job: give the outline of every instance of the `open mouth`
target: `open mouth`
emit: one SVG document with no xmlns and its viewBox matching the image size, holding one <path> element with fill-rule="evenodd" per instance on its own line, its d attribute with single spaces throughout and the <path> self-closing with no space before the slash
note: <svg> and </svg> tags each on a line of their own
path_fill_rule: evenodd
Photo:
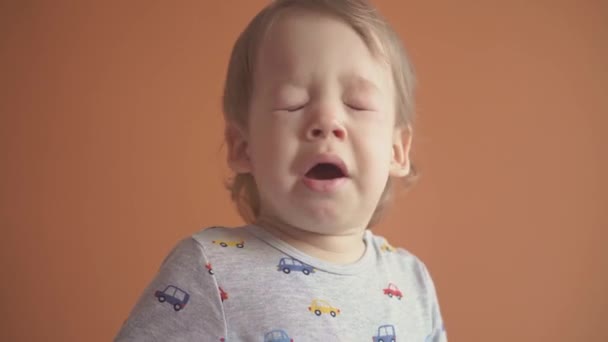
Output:
<svg viewBox="0 0 608 342">
<path fill-rule="evenodd" d="M 311 168 L 305 175 L 307 177 L 312 179 L 321 180 L 330 180 L 340 178 L 342 178 L 346 176 L 343 170 L 337 165 L 330 163 L 318 163 Z"/>
</svg>

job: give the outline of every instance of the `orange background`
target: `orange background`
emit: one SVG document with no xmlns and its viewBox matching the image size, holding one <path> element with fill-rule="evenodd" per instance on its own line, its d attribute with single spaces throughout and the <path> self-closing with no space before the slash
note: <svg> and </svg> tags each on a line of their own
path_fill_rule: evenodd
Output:
<svg viewBox="0 0 608 342">
<path fill-rule="evenodd" d="M 0 189 L 1 317 L 0 341 L 107 341 L 112 339 L 166 254 L 179 239 L 209 225 L 237 225 L 241 223 L 221 184 L 228 174 L 222 147 L 221 91 L 229 53 L 236 36 L 266 1 L 0 1 Z M 376 231 L 419 255 L 429 266 L 438 289 L 450 341 L 608 341 L 607 209 L 608 137 L 608 4 L 603 1 L 385 1 L 376 3 L 404 38 L 419 75 L 418 114 L 414 157 L 423 175 L 415 188 L 396 203 L 393 211 Z"/>
</svg>

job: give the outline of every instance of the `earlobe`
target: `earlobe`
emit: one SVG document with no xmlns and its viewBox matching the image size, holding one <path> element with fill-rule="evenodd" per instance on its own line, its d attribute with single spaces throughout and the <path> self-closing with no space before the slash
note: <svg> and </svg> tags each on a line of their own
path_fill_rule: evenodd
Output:
<svg viewBox="0 0 608 342">
<path fill-rule="evenodd" d="M 227 123 L 225 130 L 225 139 L 227 143 L 228 150 L 227 157 L 227 162 L 230 168 L 236 173 L 251 173 L 251 164 L 248 152 L 248 146 L 249 146 L 244 133 L 235 123 Z"/>
<path fill-rule="evenodd" d="M 390 168 L 390 175 L 396 177 L 406 177 L 410 172 L 411 165 L 410 162 L 410 152 L 412 137 L 413 136 L 411 127 L 408 125 L 406 129 L 400 128 L 395 129 L 393 137 L 392 152 L 392 156 Z"/>
</svg>

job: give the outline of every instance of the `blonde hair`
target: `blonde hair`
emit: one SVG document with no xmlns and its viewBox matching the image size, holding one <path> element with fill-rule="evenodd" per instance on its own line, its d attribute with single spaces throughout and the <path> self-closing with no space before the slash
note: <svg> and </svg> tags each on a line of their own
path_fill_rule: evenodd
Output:
<svg viewBox="0 0 608 342">
<path fill-rule="evenodd" d="M 379 58 L 390 66 L 396 95 L 396 126 L 411 128 L 414 110 L 413 95 L 415 80 L 413 69 L 397 34 L 381 16 L 375 8 L 366 0 L 275 0 L 255 16 L 238 38 L 233 48 L 228 68 L 223 98 L 223 108 L 226 125 L 235 124 L 242 130 L 246 130 L 248 126 L 248 115 L 253 86 L 253 76 L 258 50 L 263 38 L 280 13 L 287 9 L 302 9 L 315 11 L 331 15 L 350 25 L 363 40 L 374 57 Z M 251 174 L 236 174 L 233 180 L 226 185 L 241 217 L 248 223 L 255 222 L 260 211 L 260 198 L 254 178 Z M 370 227 L 378 222 L 385 207 L 392 197 L 393 187 L 390 176 L 375 211 L 368 225 Z M 404 179 L 405 186 L 409 187 L 416 178 L 415 168 L 410 164 L 410 172 Z"/>
</svg>

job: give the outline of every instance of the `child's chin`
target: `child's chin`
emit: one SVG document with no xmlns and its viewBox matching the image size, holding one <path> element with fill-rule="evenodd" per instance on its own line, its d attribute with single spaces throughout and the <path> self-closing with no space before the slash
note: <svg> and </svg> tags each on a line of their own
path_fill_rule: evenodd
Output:
<svg viewBox="0 0 608 342">
<path fill-rule="evenodd" d="M 359 225 L 353 222 L 352 215 L 347 215 L 345 211 L 329 207 L 324 207 L 315 209 L 298 216 L 298 222 L 294 222 L 293 225 L 303 230 L 323 234 L 337 234 L 346 233 L 354 227 L 359 226 L 365 226 L 365 222 Z"/>
</svg>

